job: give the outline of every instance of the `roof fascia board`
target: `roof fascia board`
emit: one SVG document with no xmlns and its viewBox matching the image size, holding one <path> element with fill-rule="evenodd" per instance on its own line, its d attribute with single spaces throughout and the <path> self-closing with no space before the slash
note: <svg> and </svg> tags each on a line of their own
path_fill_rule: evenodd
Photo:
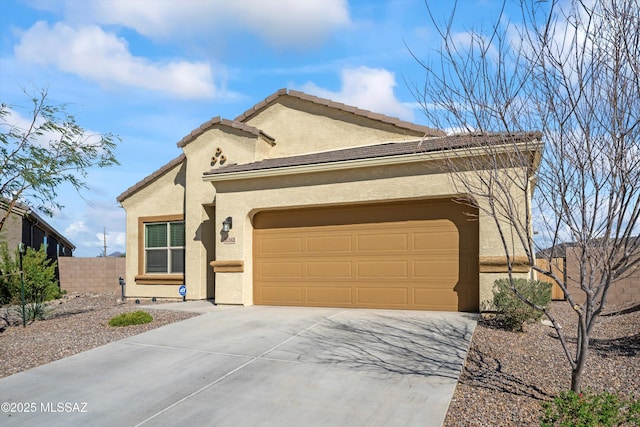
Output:
<svg viewBox="0 0 640 427">
<path fill-rule="evenodd" d="M 406 164 L 450 158 L 452 153 L 458 158 L 479 156 L 486 152 L 484 147 L 474 147 L 470 148 L 462 148 L 451 150 L 431 152 L 419 152 L 401 155 L 371 158 L 340 161 L 307 165 L 298 165 L 248 171 L 241 171 L 210 175 L 203 175 L 203 182 L 217 182 L 259 178 L 291 175 L 305 173 L 322 172 L 380 166 L 386 166 L 402 164 Z M 507 152 L 516 147 L 522 152 L 531 151 L 539 151 L 543 144 L 536 140 L 532 146 L 531 142 L 504 145 L 499 148 L 494 147 L 492 152 L 497 154 Z"/>
</svg>

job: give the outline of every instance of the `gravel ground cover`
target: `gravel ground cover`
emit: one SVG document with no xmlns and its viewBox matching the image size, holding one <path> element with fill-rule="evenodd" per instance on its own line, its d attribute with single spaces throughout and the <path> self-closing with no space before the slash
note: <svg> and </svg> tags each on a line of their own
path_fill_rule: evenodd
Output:
<svg viewBox="0 0 640 427">
<path fill-rule="evenodd" d="M 452 399 L 444 426 L 521 426 L 538 425 L 541 412 L 540 402 L 550 400 L 561 391 L 570 389 L 570 372 L 554 330 L 540 323 L 528 325 L 524 333 L 509 332 L 499 328 L 491 318 L 483 317 L 476 328 L 466 363 Z M 49 304 L 49 320 L 34 322 L 24 329 L 14 316 L 7 316 L 6 308 L 0 309 L 0 377 L 7 376 L 117 340 L 197 315 L 197 314 L 159 310 L 150 311 L 155 320 L 147 324 L 115 328 L 107 325 L 108 320 L 118 314 L 139 309 L 132 301 L 122 304 L 117 303 L 117 294 L 104 293 L 66 296 Z M 584 385 L 596 391 L 607 391 L 640 397 L 640 304 L 635 306 L 611 307 L 596 326 L 589 359 L 584 378 Z M 552 310 L 563 327 L 570 332 L 574 331 L 575 317 L 565 302 L 552 302 Z"/>
<path fill-rule="evenodd" d="M 528 426 L 539 425 L 539 418 L 542 414 L 541 402 L 550 400 L 562 391 L 570 389 L 571 381 L 571 372 L 554 329 L 539 323 L 528 325 L 523 333 L 509 332 L 501 329 L 489 317 L 483 317 L 476 328 L 466 363 L 451 402 L 444 426 Z M 640 398 L 640 304 L 633 306 L 609 307 L 606 313 L 598 319 L 594 331 L 583 382 L 584 387 L 589 387 L 595 392 L 607 391 Z M 570 338 L 570 343 L 575 343 L 575 332 L 576 318 L 567 302 L 552 302 L 551 310 Z"/>
<path fill-rule="evenodd" d="M 160 310 L 149 310 L 154 319 L 151 323 L 121 327 L 110 327 L 107 323 L 111 318 L 119 314 L 140 309 L 134 300 L 126 300 L 125 304 L 120 304 L 116 293 L 101 293 L 99 294 L 73 294 L 47 303 L 48 313 L 47 320 L 36 321 L 23 328 L 21 318 L 16 314 L 14 309 L 0 308 L 0 377 L 4 377 L 63 358 L 127 337 L 195 316 L 197 313 L 190 313 Z M 151 304 L 151 300 L 141 300 L 141 304 Z"/>
</svg>

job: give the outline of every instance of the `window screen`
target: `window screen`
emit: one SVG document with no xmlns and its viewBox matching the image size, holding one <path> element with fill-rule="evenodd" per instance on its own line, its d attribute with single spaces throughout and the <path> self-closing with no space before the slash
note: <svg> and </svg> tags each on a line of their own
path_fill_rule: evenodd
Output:
<svg viewBox="0 0 640 427">
<path fill-rule="evenodd" d="M 178 222 L 167 222 L 151 223 L 145 224 L 145 273 L 162 273 L 169 274 L 184 273 L 184 267 L 185 225 L 183 221 Z"/>
</svg>

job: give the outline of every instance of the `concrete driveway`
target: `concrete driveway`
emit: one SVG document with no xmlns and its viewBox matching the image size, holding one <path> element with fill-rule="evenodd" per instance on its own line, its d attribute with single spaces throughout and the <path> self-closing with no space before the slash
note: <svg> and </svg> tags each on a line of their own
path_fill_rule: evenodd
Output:
<svg viewBox="0 0 640 427">
<path fill-rule="evenodd" d="M 93 426 L 154 426 L 177 425 L 250 426 L 441 426 L 466 355 L 476 320 L 474 315 L 458 313 L 255 306 L 207 309 L 208 313 L 113 343 L 0 380 L 0 425 Z"/>
</svg>

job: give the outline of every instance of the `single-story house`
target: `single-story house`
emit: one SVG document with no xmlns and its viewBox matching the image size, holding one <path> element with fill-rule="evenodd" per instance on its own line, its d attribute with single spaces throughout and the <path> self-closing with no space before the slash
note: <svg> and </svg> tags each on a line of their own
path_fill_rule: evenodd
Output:
<svg viewBox="0 0 640 427">
<path fill-rule="evenodd" d="M 460 311 L 479 311 L 480 302 L 490 298 L 494 280 L 506 272 L 506 263 L 495 262 L 504 258 L 495 222 L 470 204 L 458 202 L 467 195 L 458 194 L 442 161 L 451 151 L 466 144 L 473 136 L 449 136 L 438 130 L 295 91 L 281 89 L 232 120 L 212 118 L 177 143 L 183 153 L 117 197 L 126 212 L 127 297 L 178 297 L 179 286 L 186 285 L 186 299 L 213 299 L 217 304 L 322 306 Z M 538 134 L 525 134 L 519 138 L 539 138 Z"/>
</svg>

